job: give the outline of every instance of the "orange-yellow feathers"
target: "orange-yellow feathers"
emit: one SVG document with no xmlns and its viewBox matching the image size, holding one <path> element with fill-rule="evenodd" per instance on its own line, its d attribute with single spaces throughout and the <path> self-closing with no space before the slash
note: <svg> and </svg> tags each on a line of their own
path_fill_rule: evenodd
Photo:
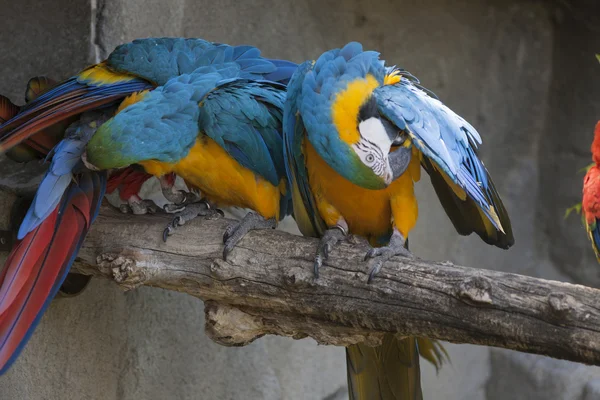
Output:
<svg viewBox="0 0 600 400">
<path fill-rule="evenodd" d="M 359 141 L 359 133 L 357 128 L 356 121 L 360 108 L 370 96 L 374 89 L 381 85 L 373 76 L 369 74 L 364 78 L 360 78 L 349 83 L 346 89 L 337 94 L 332 104 L 332 118 L 340 137 L 345 143 L 354 144 Z M 384 77 L 384 85 L 391 85 L 400 82 L 401 78 L 400 71 L 395 70 Z"/>
<path fill-rule="evenodd" d="M 365 189 L 352 183 L 341 176 L 320 157 L 309 141 L 305 139 L 303 152 L 306 158 L 306 163 L 311 189 L 321 216 L 327 225 L 332 228 L 341 216 L 347 222 L 350 232 L 370 238 L 378 238 L 391 232 L 392 222 L 406 238 L 416 223 L 417 217 L 417 203 L 413 188 L 413 182 L 420 178 L 420 167 L 418 154 L 412 158 L 410 166 L 405 173 L 386 188 L 381 190 L 373 190 Z"/>
<path fill-rule="evenodd" d="M 394 70 L 389 74 L 385 75 L 384 80 L 384 85 L 392 85 L 398 83 L 401 79 L 400 70 Z"/>
<path fill-rule="evenodd" d="M 354 144 L 359 141 L 359 134 L 356 121 L 359 114 L 360 106 L 366 101 L 373 91 L 379 84 L 377 80 L 371 75 L 367 75 L 366 78 L 360 78 L 349 83 L 345 90 L 341 91 L 336 95 L 332 104 L 332 118 L 340 137 L 345 143 Z"/>
<path fill-rule="evenodd" d="M 280 206 L 280 196 L 285 190 L 285 184 L 281 184 L 277 187 L 248 169 L 242 166 L 214 141 L 205 136 L 198 139 L 187 156 L 177 163 L 171 164 L 153 160 L 140 162 L 147 172 L 156 176 L 161 176 L 170 172 L 174 172 L 195 187 L 199 189 L 206 198 L 220 206 L 232 206 L 253 209 L 265 218 L 279 218 Z"/>
<path fill-rule="evenodd" d="M 143 91 L 137 92 L 132 94 L 123 100 L 119 106 L 116 112 L 117 114 L 127 107 L 142 100 L 150 91 L 151 90 L 145 90 Z"/>
<path fill-rule="evenodd" d="M 89 84 L 97 85 L 106 84 L 114 84 L 114 83 L 127 81 L 136 78 L 134 75 L 120 72 L 116 72 L 107 67 L 105 62 L 88 67 L 78 74 L 79 79 Z"/>
</svg>

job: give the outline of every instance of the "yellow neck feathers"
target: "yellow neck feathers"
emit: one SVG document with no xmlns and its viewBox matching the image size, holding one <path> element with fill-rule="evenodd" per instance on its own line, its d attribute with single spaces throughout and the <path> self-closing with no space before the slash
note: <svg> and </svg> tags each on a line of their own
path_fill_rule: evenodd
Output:
<svg viewBox="0 0 600 400">
<path fill-rule="evenodd" d="M 334 99 L 332 106 L 332 116 L 333 122 L 337 129 L 341 140 L 349 144 L 356 144 L 359 140 L 359 134 L 357 126 L 357 119 L 360 107 L 372 93 L 375 88 L 379 86 L 378 82 L 372 75 L 368 75 L 363 79 L 358 79 L 349 83 L 345 90 L 338 93 Z"/>
</svg>

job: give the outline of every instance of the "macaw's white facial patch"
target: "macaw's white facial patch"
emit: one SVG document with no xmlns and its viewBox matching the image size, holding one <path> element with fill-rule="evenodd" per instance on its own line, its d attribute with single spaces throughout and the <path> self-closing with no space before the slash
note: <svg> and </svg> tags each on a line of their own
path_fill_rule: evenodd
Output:
<svg viewBox="0 0 600 400">
<path fill-rule="evenodd" d="M 359 123 L 359 131 L 361 138 L 361 140 L 365 140 L 372 143 L 380 149 L 386 154 L 388 153 L 392 143 L 386 130 L 385 127 L 380 119 L 375 117 L 372 117 Z"/>
<path fill-rule="evenodd" d="M 371 168 L 373 172 L 384 180 L 386 184 L 391 183 L 393 177 L 391 168 L 389 163 L 388 156 L 392 142 L 383 124 L 379 118 L 375 117 L 371 117 L 359 123 L 358 128 L 360 135 L 360 140 L 351 146 L 360 159 L 367 167 Z"/>
</svg>

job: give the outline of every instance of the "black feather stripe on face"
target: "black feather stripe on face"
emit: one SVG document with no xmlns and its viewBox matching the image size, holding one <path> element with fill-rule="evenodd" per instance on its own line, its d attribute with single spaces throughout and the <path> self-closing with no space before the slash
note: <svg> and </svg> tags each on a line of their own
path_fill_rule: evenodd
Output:
<svg viewBox="0 0 600 400">
<path fill-rule="evenodd" d="M 401 140 L 399 144 L 397 142 L 401 135 L 401 132 L 388 120 L 380 115 L 375 97 L 369 95 L 369 98 L 363 103 L 359 109 L 357 124 L 358 124 L 371 118 L 375 118 L 379 119 L 382 123 L 390 140 L 396 145 L 401 144 L 405 140 Z"/>
<path fill-rule="evenodd" d="M 379 114 L 376 100 L 373 96 L 369 96 L 365 102 L 360 106 L 359 110 L 357 123 L 360 124 L 360 122 L 368 120 L 370 118 L 379 118 Z"/>
</svg>

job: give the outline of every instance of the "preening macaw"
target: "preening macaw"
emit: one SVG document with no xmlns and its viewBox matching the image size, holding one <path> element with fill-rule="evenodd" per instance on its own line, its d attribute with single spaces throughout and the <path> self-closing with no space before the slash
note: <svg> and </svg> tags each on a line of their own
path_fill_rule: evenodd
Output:
<svg viewBox="0 0 600 400">
<path fill-rule="evenodd" d="M 481 140 L 476 130 L 420 85 L 418 80 L 405 70 L 385 66 L 377 52 L 362 50 L 360 43 L 350 43 L 343 48 L 326 52 L 316 60 L 301 64 L 289 83 L 284 113 L 284 141 L 287 172 L 292 191 L 294 216 L 303 235 L 322 237 L 315 260 L 315 276 L 333 246 L 351 233 L 366 237 L 374 247 L 367 253 L 365 259 L 371 258 L 370 282 L 384 262 L 394 255 L 410 255 L 407 249 L 407 237 L 417 221 L 417 205 L 413 185 L 420 177 L 420 165 L 425 168 L 448 215 L 459 233 L 465 235 L 475 232 L 486 242 L 502 248 L 509 248 L 514 242 L 508 215 L 485 167 L 475 152 Z M 445 358 L 445 352 L 439 343 L 415 337 L 400 339 L 389 333 L 380 346 L 353 345 L 346 349 L 350 399 L 421 399 L 419 353 L 437 365 Z"/>
<path fill-rule="evenodd" d="M 223 198 L 264 213 L 265 218 L 278 217 L 280 204 L 287 204 L 281 145 L 280 123 L 285 86 L 275 82 L 287 82 L 297 66 L 293 63 L 262 58 L 258 49 L 248 46 L 230 46 L 197 39 L 164 38 L 139 40 L 119 46 L 103 63 L 92 66 L 40 95 L 19 110 L 9 107 L 12 113 L 0 127 L 0 152 L 10 151 L 46 139 L 41 133 L 51 131 L 59 124 L 70 123 L 62 141 L 55 146 L 52 142 L 43 150 L 53 158 L 19 231 L 19 239 L 0 275 L 0 374 L 5 372 L 16 358 L 63 281 L 90 226 L 96 217 L 107 186 L 107 170 L 146 161 L 145 168 L 162 179 L 161 184 L 167 199 L 184 201 L 186 196 L 172 189 L 174 169 L 185 178 L 204 174 L 215 181 L 212 187 L 231 189 Z M 128 171 L 117 171 L 111 189 L 142 181 L 147 177 L 132 169 Z M 170 169 L 163 167 L 176 160 L 180 163 Z M 203 188 L 202 180 L 190 180 Z M 234 230 L 232 238 L 238 238 L 240 230 Z M 255 184 L 246 184 L 253 177 Z"/>
<path fill-rule="evenodd" d="M 231 226 L 224 234 L 224 258 L 248 230 L 271 228 L 291 210 L 291 200 L 285 177 L 281 124 L 285 94 L 285 85 L 297 66 L 291 62 L 258 58 L 258 49 L 246 47 L 247 63 L 225 61 L 221 64 L 198 68 L 192 74 L 183 74 L 148 94 L 100 127 L 88 144 L 84 158 L 89 168 L 100 169 L 119 168 L 134 164 L 142 165 L 147 172 L 159 177 L 172 172 L 183 178 L 187 183 L 200 191 L 207 201 L 190 204 L 165 230 L 165 237 L 179 226 L 199 215 L 216 215 L 210 205 L 243 207 L 254 210 L 246 215 L 239 224 Z"/>
<path fill-rule="evenodd" d="M 595 126 L 594 138 L 591 147 L 592 156 L 594 163 L 590 165 L 584 179 L 582 204 L 581 205 L 583 221 L 589 238 L 592 244 L 597 259 L 600 263 L 600 170 L 600 120 Z"/>
</svg>

